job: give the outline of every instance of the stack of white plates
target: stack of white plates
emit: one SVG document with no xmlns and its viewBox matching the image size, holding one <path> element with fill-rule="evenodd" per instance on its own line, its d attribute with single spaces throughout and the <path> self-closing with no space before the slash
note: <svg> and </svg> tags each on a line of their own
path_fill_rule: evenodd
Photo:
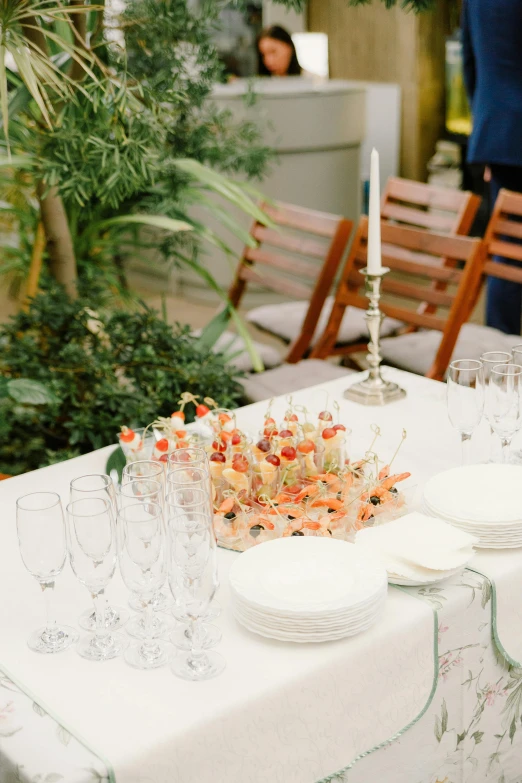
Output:
<svg viewBox="0 0 522 783">
<path fill-rule="evenodd" d="M 473 547 L 477 542 L 476 538 L 456 529 L 443 521 L 414 512 L 380 526 L 363 529 L 356 534 L 355 544 L 365 549 L 381 559 L 388 573 L 388 581 L 394 584 L 410 586 L 428 585 L 456 575 L 462 571 L 474 555 Z"/>
<path fill-rule="evenodd" d="M 479 538 L 479 547 L 496 549 L 522 547 L 522 465 L 479 464 L 451 469 L 433 477 L 427 483 L 424 490 L 424 508 L 431 514 L 447 521 L 454 526 Z"/>
<path fill-rule="evenodd" d="M 249 550 L 236 559 L 229 574 L 235 618 L 249 630 L 269 638 L 300 643 L 331 641 L 360 633 L 375 623 L 384 608 L 387 591 L 387 573 L 377 559 L 354 545 L 344 541 L 313 537 L 289 537 L 268 542 Z"/>
</svg>

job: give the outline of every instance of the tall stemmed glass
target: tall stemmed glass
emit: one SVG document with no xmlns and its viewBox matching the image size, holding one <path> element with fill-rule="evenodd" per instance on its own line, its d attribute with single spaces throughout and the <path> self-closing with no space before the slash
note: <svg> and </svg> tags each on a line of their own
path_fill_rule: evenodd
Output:
<svg viewBox="0 0 522 783">
<path fill-rule="evenodd" d="M 200 489 L 191 487 L 179 487 L 167 495 L 167 510 L 168 518 L 176 518 L 177 516 L 196 513 L 211 517 L 212 512 L 208 493 Z M 178 622 L 170 637 L 173 644 L 179 649 L 190 650 L 192 645 L 191 635 L 192 627 L 184 607 L 175 603 L 172 612 L 174 617 Z M 201 618 L 202 622 L 200 629 L 201 635 L 200 642 L 203 649 L 209 649 L 217 645 L 221 640 L 222 635 L 220 629 L 208 622 L 220 615 L 220 608 L 214 604 L 210 606 L 205 616 Z"/>
<path fill-rule="evenodd" d="M 105 474 L 90 474 L 74 478 L 70 483 L 70 502 L 87 498 L 97 498 L 108 500 L 111 504 L 115 516 L 117 512 L 117 499 L 113 481 Z M 107 629 L 112 631 L 117 630 L 125 624 L 129 617 L 128 611 L 121 607 L 112 607 L 105 596 L 105 606 L 104 619 Z M 80 615 L 79 622 L 80 627 L 87 631 L 92 632 L 96 631 L 96 612 L 90 609 L 85 611 Z"/>
<path fill-rule="evenodd" d="M 175 603 L 188 616 L 191 626 L 191 648 L 187 655 L 180 655 L 173 661 L 172 670 L 177 676 L 189 680 L 204 680 L 215 676 L 222 672 L 225 666 L 225 662 L 221 655 L 212 651 L 206 651 L 202 648 L 201 622 L 207 612 L 218 585 L 216 541 L 210 515 L 196 512 L 185 512 L 168 520 L 169 548 L 169 584 Z"/>
<path fill-rule="evenodd" d="M 52 606 L 52 597 L 56 577 L 62 572 L 66 559 L 66 535 L 63 511 L 60 496 L 53 492 L 34 492 L 21 497 L 16 501 L 16 512 L 17 530 L 21 556 L 25 567 L 39 583 L 46 602 L 47 618 L 46 626 L 35 631 L 28 639 L 28 646 L 34 651 L 40 653 L 56 653 L 65 650 L 78 640 L 79 634 L 71 626 L 57 625 Z"/>
<path fill-rule="evenodd" d="M 125 659 L 129 665 L 141 669 L 150 669 L 157 668 L 167 663 L 170 657 L 168 645 L 157 639 L 154 611 L 152 604 L 154 594 L 163 584 L 166 577 L 167 555 L 162 507 L 156 503 L 143 502 L 121 508 L 119 514 L 119 524 L 120 546 L 119 557 L 121 574 L 126 585 L 134 594 L 144 610 L 144 627 L 143 641 L 131 645 L 125 652 Z"/>
<path fill-rule="evenodd" d="M 120 495 L 120 506 L 121 508 L 138 503 L 148 504 L 153 503 L 160 505 L 162 509 L 164 505 L 164 494 L 163 487 L 160 482 L 150 479 L 137 479 L 126 484 L 122 485 Z"/>
<path fill-rule="evenodd" d="M 112 633 L 107 629 L 104 616 L 105 610 L 104 592 L 114 574 L 117 560 L 117 539 L 114 512 L 109 501 L 98 498 L 85 498 L 70 503 L 67 508 L 68 520 L 68 539 L 69 555 L 72 569 L 79 580 L 90 592 L 94 602 L 96 615 L 96 633 L 81 640 L 78 647 L 79 654 L 90 660 L 99 661 L 111 659 L 121 654 L 129 643 L 122 634 Z"/>
<path fill-rule="evenodd" d="M 456 360 L 449 365 L 447 380 L 447 401 L 448 415 L 452 426 L 460 432 L 462 445 L 462 464 L 470 464 L 470 447 L 471 435 L 481 421 L 484 407 L 484 374 L 482 362 L 475 360 Z"/>
<path fill-rule="evenodd" d="M 513 358 L 511 352 L 501 351 L 489 351 L 481 354 L 480 361 L 482 362 L 484 370 L 484 379 L 486 395 L 489 383 L 491 371 L 498 364 L 510 364 Z M 495 446 L 496 442 L 495 433 L 490 421 L 490 461 L 495 461 Z M 489 421 L 487 406 L 485 408 L 485 414 Z"/>
<path fill-rule="evenodd" d="M 124 467 L 122 475 L 122 494 L 126 485 L 137 480 L 150 480 L 158 482 L 161 485 L 163 498 L 165 493 L 165 469 L 164 464 L 154 460 L 140 460 L 135 462 L 129 463 Z M 155 612 L 168 611 L 171 603 L 168 596 L 165 592 L 158 590 L 152 601 Z M 141 605 L 135 596 L 131 596 L 129 603 L 130 607 L 137 611 L 141 611 Z"/>
<path fill-rule="evenodd" d="M 522 425 L 521 397 L 522 387 L 522 366 L 511 364 L 498 364 L 491 370 L 490 379 L 487 391 L 487 402 L 486 407 L 488 418 L 496 434 L 500 437 L 502 448 L 502 462 L 506 464 L 509 460 L 510 445 L 513 437 Z"/>
</svg>

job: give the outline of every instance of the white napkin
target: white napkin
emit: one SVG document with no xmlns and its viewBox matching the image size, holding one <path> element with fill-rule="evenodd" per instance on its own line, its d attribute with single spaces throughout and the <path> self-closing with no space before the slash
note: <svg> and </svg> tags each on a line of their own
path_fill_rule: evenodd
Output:
<svg viewBox="0 0 522 783">
<path fill-rule="evenodd" d="M 476 538 L 439 519 L 432 518 L 417 512 L 413 512 L 383 525 L 358 531 L 355 542 L 370 547 L 380 554 L 390 565 L 386 569 L 413 579 L 405 570 L 408 566 L 415 569 L 419 578 L 426 569 L 433 571 L 451 571 L 465 565 L 474 554 L 473 547 L 477 542 Z M 429 575 L 424 573 L 424 580 Z"/>
</svg>

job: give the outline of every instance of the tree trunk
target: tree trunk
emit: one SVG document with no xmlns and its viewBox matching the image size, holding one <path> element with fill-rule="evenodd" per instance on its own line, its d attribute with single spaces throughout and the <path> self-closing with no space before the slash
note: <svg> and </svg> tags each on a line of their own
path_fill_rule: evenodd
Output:
<svg viewBox="0 0 522 783">
<path fill-rule="evenodd" d="M 70 15 L 72 25 L 75 39 L 73 42 L 77 49 L 87 49 L 86 43 L 87 25 L 87 17 L 85 13 L 76 13 Z M 71 79 L 75 81 L 81 81 L 85 75 L 85 70 L 78 61 L 73 59 L 70 74 Z M 72 0 L 70 6 L 79 6 L 84 4 L 83 0 Z M 81 56 L 78 50 L 77 55 Z"/>
<path fill-rule="evenodd" d="M 47 239 L 47 244 L 50 262 L 49 264 L 51 273 L 56 280 L 64 286 L 70 297 L 75 298 L 77 294 L 76 286 L 77 276 L 77 267 L 73 244 L 67 217 L 63 203 L 56 186 L 47 190 L 41 182 L 37 188 L 40 204 L 42 221 Z"/>
<path fill-rule="evenodd" d="M 46 240 L 44 229 L 42 222 L 40 221 L 37 227 L 32 253 L 30 267 L 27 282 L 26 298 L 24 304 L 24 309 L 29 308 L 30 300 L 36 296 L 38 289 Z"/>
<path fill-rule="evenodd" d="M 74 298 L 77 294 L 76 286 L 77 276 L 77 267 L 73 244 L 66 213 L 61 197 L 55 187 L 47 190 L 43 182 L 38 182 L 37 187 L 37 195 L 40 203 L 41 215 L 41 220 L 47 240 L 47 247 L 50 261 L 49 265 L 51 273 L 59 283 L 63 284 L 69 295 Z M 35 17 L 28 17 L 23 29 L 24 34 L 44 55 L 49 56 L 46 39 L 40 30 Z"/>
</svg>

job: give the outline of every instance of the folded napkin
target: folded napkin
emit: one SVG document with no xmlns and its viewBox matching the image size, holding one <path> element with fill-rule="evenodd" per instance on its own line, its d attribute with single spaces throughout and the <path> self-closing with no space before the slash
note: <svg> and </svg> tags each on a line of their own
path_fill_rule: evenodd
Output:
<svg viewBox="0 0 522 783">
<path fill-rule="evenodd" d="M 355 543 L 370 548 L 382 559 L 390 577 L 397 576 L 422 583 L 449 577 L 466 565 L 474 554 L 473 545 L 477 543 L 476 538 L 455 528 L 441 520 L 426 516 L 418 512 L 414 512 L 383 525 L 358 531 Z"/>
</svg>

